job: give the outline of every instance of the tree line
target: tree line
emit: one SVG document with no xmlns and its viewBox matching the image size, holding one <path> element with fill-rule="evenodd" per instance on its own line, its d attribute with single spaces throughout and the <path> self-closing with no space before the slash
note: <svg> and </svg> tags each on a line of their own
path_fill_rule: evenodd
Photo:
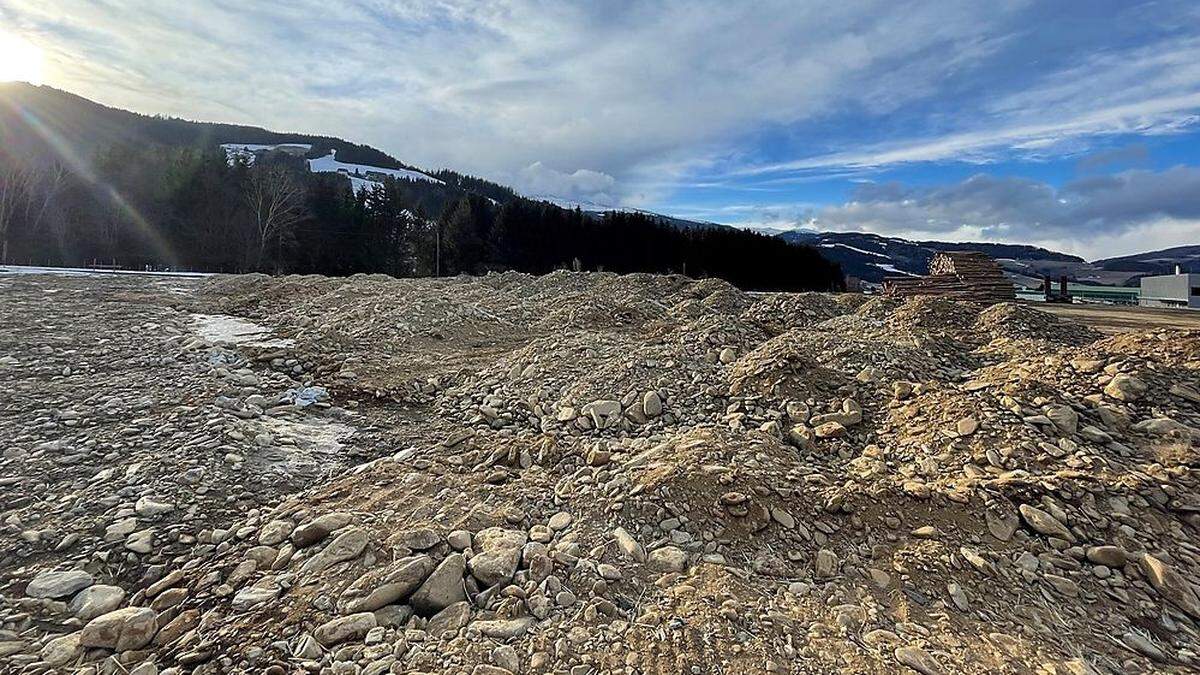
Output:
<svg viewBox="0 0 1200 675">
<path fill-rule="evenodd" d="M 722 227 L 679 228 L 645 213 L 618 212 L 596 215 L 527 199 L 499 185 L 448 171 L 435 173 L 444 183 L 389 178 L 372 190 L 353 191 L 347 176 L 309 173 L 304 158 L 278 152 L 262 154 L 254 162 L 230 161 L 216 145 L 173 146 L 144 143 L 112 143 L 85 164 L 34 163 L 0 152 L 0 261 L 15 264 L 75 266 L 344 275 L 362 272 L 407 276 L 474 274 L 505 270 L 545 273 L 558 269 L 675 273 L 724 278 L 746 289 L 833 289 L 841 283 L 841 271 L 813 249 L 750 232 Z"/>
</svg>

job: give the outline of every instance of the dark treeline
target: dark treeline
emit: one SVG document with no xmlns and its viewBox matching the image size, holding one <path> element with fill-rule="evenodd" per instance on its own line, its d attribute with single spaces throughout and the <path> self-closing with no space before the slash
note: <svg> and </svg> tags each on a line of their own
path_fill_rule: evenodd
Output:
<svg viewBox="0 0 1200 675">
<path fill-rule="evenodd" d="M 721 277 L 747 289 L 830 289 L 841 283 L 840 270 L 811 249 L 745 231 L 720 227 L 680 229 L 647 214 L 618 212 L 597 216 L 519 197 L 507 188 L 449 171 L 435 174 L 443 183 L 390 179 L 372 191 L 353 192 L 345 175 L 309 173 L 304 159 L 283 153 L 262 154 L 255 163 L 229 162 L 220 147 L 142 143 L 116 143 L 99 151 L 85 169 L 62 162 L 31 163 L 0 153 L 0 255 L 8 263 L 243 272 L 346 274 L 374 271 L 399 276 L 470 273 L 512 269 L 536 273 L 567 269 L 676 273 Z"/>
</svg>

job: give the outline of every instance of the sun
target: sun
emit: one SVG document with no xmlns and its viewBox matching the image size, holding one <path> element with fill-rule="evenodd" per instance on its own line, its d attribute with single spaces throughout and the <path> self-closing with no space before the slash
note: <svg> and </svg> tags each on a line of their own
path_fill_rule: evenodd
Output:
<svg viewBox="0 0 1200 675">
<path fill-rule="evenodd" d="M 22 81 L 34 84 L 41 84 L 43 80 L 43 72 L 44 62 L 42 50 L 22 37 L 0 31 L 0 82 L 15 81 Z"/>
</svg>

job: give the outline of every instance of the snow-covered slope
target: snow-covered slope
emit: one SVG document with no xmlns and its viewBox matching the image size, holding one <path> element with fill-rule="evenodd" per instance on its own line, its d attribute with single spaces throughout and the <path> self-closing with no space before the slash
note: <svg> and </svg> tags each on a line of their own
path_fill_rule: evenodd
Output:
<svg viewBox="0 0 1200 675">
<path fill-rule="evenodd" d="M 289 143 L 268 145 L 264 144 L 249 144 L 225 143 L 220 145 L 231 163 L 236 159 L 243 159 L 249 164 L 253 164 L 257 155 L 264 152 L 279 151 L 301 156 L 311 151 L 313 145 L 304 143 Z"/>
<path fill-rule="evenodd" d="M 381 185 L 384 179 L 389 176 L 401 180 L 418 180 L 444 184 L 441 180 L 417 171 L 405 169 L 394 169 L 339 161 L 336 157 L 337 149 L 332 149 L 327 156 L 307 160 L 308 169 L 314 173 L 338 173 L 346 176 L 350 180 L 353 191 L 370 190 Z M 303 156 L 312 150 L 312 145 L 303 143 L 255 144 L 223 143 L 222 146 L 230 163 L 240 159 L 252 165 L 260 154 L 274 151 L 285 152 L 298 156 Z"/>
<path fill-rule="evenodd" d="M 332 150 L 329 154 L 320 158 L 308 160 L 309 170 L 315 173 L 342 173 L 350 177 L 354 184 L 357 177 L 356 189 L 381 184 L 380 178 L 388 176 L 403 180 L 422 180 L 442 184 L 441 180 L 435 178 L 419 172 L 405 169 L 390 169 L 360 164 L 341 162 L 336 159 L 336 150 Z"/>
</svg>

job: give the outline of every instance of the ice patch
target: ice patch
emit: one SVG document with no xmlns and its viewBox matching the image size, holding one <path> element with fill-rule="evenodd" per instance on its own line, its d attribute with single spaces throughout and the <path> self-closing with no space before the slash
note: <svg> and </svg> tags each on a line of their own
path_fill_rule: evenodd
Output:
<svg viewBox="0 0 1200 675">
<path fill-rule="evenodd" d="M 193 328 L 198 335 L 211 343 L 220 345 L 243 346 L 262 348 L 289 348 L 294 346 L 294 340 L 286 338 L 272 338 L 269 329 L 241 318 L 225 315 L 192 314 Z"/>
<path fill-rule="evenodd" d="M 343 452 L 344 444 L 356 431 L 354 427 L 322 417 L 304 415 L 300 417 L 283 417 L 265 416 L 259 419 L 264 429 L 273 437 L 274 443 L 269 447 L 252 451 L 247 458 L 248 463 L 267 473 L 275 473 L 288 480 L 304 479 L 312 480 L 331 473 L 340 466 L 346 464 L 348 459 Z"/>
</svg>

